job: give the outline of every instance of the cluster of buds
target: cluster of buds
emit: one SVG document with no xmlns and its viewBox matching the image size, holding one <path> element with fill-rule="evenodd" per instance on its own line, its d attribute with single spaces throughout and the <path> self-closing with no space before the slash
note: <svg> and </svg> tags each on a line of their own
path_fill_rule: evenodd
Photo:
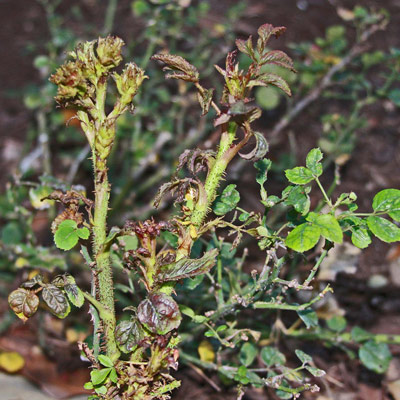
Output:
<svg viewBox="0 0 400 400">
<path fill-rule="evenodd" d="M 59 104 L 65 106 L 71 105 L 79 108 L 77 116 L 92 148 L 96 153 L 96 168 L 101 171 L 106 168 L 106 159 L 110 153 L 115 135 L 115 125 L 117 118 L 129 108 L 133 108 L 132 103 L 133 99 L 146 76 L 143 70 L 133 63 L 128 63 L 121 74 L 111 71 L 122 62 L 122 48 L 124 44 L 123 40 L 117 37 L 108 36 L 104 38 L 79 44 L 75 50 L 69 53 L 73 61 L 68 61 L 63 65 L 51 76 L 50 81 L 59 86 L 56 99 Z M 105 110 L 105 99 L 107 87 L 107 79 L 112 76 L 116 84 L 119 96 L 110 114 L 106 115 Z"/>
<path fill-rule="evenodd" d="M 128 221 L 125 225 L 125 229 L 129 231 L 133 232 L 137 235 L 140 240 L 146 237 L 155 238 L 161 234 L 161 230 L 169 230 L 169 224 L 163 221 L 159 222 L 155 222 L 153 218 L 142 222 Z"/>
<path fill-rule="evenodd" d="M 57 69 L 56 73 L 51 76 L 50 80 L 58 86 L 58 91 L 56 99 L 58 103 L 65 105 L 72 104 L 85 107 L 90 109 L 90 103 L 89 99 L 93 97 L 95 92 L 95 87 L 101 77 L 107 74 L 109 70 L 119 65 L 122 60 L 121 52 L 124 42 L 120 38 L 108 36 L 106 39 L 100 38 L 96 41 L 92 41 L 79 44 L 75 50 L 68 54 L 74 61 L 69 61 Z"/>
</svg>

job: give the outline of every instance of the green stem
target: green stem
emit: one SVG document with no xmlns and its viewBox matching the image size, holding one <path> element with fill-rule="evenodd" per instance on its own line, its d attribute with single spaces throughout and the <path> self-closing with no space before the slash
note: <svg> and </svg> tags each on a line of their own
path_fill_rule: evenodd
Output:
<svg viewBox="0 0 400 400">
<path fill-rule="evenodd" d="M 332 209 L 333 207 L 332 203 L 324 189 L 321 183 L 318 178 L 317 176 L 315 179 L 315 180 L 321 191 L 323 195 L 325 200 L 330 208 Z"/>
<path fill-rule="evenodd" d="M 93 226 L 93 252 L 95 263 L 95 275 L 92 281 L 98 291 L 99 301 L 107 311 L 106 318 L 103 318 L 99 312 L 102 323 L 107 355 L 114 361 L 118 359 L 120 354 L 116 344 L 114 333 L 116 326 L 113 279 L 110 258 L 109 248 L 105 246 L 107 234 L 107 218 L 110 193 L 110 186 L 108 180 L 106 161 L 107 156 L 109 152 L 114 132 L 110 130 L 113 127 L 106 128 L 105 121 L 106 117 L 105 112 L 105 101 L 107 84 L 100 78 L 97 84 L 95 117 L 96 125 L 96 140 L 100 144 L 94 143 L 93 150 L 93 159 L 95 175 L 95 202 Z"/>
<path fill-rule="evenodd" d="M 209 209 L 216 196 L 216 192 L 225 171 L 232 157 L 226 157 L 227 153 L 236 137 L 237 124 L 233 123 L 229 123 L 226 131 L 222 133 L 219 149 L 214 163 L 206 179 L 204 187 L 207 197 L 206 202 L 198 201 L 191 217 L 191 223 L 198 229 L 203 223 Z"/>
<path fill-rule="evenodd" d="M 303 284 L 304 286 L 308 286 L 310 284 L 318 270 L 323 260 L 324 260 L 328 253 L 328 250 L 323 250 L 318 260 L 314 266 L 311 270 L 309 275 L 307 279 L 305 280 Z"/>
<path fill-rule="evenodd" d="M 104 244 L 106 240 L 106 225 L 109 197 L 109 185 L 106 171 L 96 171 L 95 197 L 94 223 L 93 228 L 94 240 L 93 249 L 96 266 L 98 281 L 99 300 L 109 314 L 105 320 L 99 313 L 103 323 L 105 341 L 107 354 L 113 361 L 117 360 L 120 354 L 116 344 L 114 333 L 116 325 L 115 314 L 113 281 L 109 250 L 104 248 Z"/>
<path fill-rule="evenodd" d="M 82 293 L 86 300 L 90 302 L 92 306 L 94 306 L 98 312 L 100 317 L 103 319 L 101 320 L 113 318 L 112 317 L 112 315 L 106 307 L 93 296 L 90 294 L 86 292 L 82 292 Z"/>
<path fill-rule="evenodd" d="M 253 304 L 253 308 L 258 309 L 271 309 L 284 310 L 301 311 L 306 309 L 323 298 L 325 294 L 333 291 L 328 284 L 324 290 L 311 300 L 307 303 L 305 303 L 298 305 L 294 305 L 282 303 L 274 302 L 264 302 L 260 301 Z"/>
</svg>

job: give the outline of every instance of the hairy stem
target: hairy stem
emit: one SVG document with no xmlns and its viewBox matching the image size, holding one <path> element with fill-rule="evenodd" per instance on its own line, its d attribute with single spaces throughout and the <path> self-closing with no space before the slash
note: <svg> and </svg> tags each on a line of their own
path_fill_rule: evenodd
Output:
<svg viewBox="0 0 400 400">
<path fill-rule="evenodd" d="M 93 150 L 93 159 L 95 175 L 95 203 L 93 227 L 93 234 L 94 238 L 93 247 L 93 251 L 96 267 L 97 281 L 93 276 L 93 283 L 96 282 L 98 291 L 99 300 L 108 313 L 106 318 L 102 318 L 100 311 L 99 313 L 103 324 L 105 345 L 107 355 L 114 361 L 118 359 L 120 354 L 116 344 L 114 333 L 116 325 L 115 312 L 113 279 L 111 266 L 109 249 L 105 246 L 107 231 L 107 219 L 110 190 L 110 186 L 108 180 L 106 160 L 107 153 L 102 149 L 103 141 L 98 146 L 95 142 Z M 112 132 L 107 132 L 104 123 L 106 117 L 104 112 L 106 89 L 106 83 L 99 82 L 97 86 L 96 107 L 96 140 L 101 141 L 104 137 L 109 138 L 113 136 Z M 105 146 L 111 146 L 111 143 L 105 143 Z"/>
<path fill-rule="evenodd" d="M 198 229 L 203 223 L 209 209 L 216 196 L 216 192 L 228 165 L 231 159 L 226 157 L 225 156 L 235 139 L 236 135 L 237 125 L 234 123 L 230 123 L 222 134 L 218 152 L 214 163 L 206 179 L 204 187 L 207 195 L 207 198 L 205 202 L 199 201 L 196 205 L 191 218 L 191 223 Z"/>
</svg>

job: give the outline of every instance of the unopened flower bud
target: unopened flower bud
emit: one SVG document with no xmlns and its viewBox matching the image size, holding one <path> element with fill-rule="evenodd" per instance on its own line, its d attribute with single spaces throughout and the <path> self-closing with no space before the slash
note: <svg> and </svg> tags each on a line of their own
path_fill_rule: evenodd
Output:
<svg viewBox="0 0 400 400">
<path fill-rule="evenodd" d="M 124 42 L 121 38 L 110 36 L 105 37 L 107 38 L 99 38 L 97 42 L 97 49 L 96 49 L 98 60 L 104 67 L 112 68 L 118 66 L 122 60 L 121 51 L 123 44 L 124 46 Z"/>
<path fill-rule="evenodd" d="M 136 94 L 141 84 L 144 79 L 148 78 L 145 74 L 143 70 L 133 63 L 129 63 L 123 71 L 121 75 L 115 72 L 113 75 L 118 91 L 121 96 L 121 102 L 128 105 Z"/>
</svg>

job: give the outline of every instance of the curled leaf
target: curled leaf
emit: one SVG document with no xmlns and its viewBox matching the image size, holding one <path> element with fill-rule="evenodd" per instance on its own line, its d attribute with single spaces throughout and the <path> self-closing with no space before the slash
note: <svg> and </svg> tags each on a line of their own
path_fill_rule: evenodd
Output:
<svg viewBox="0 0 400 400">
<path fill-rule="evenodd" d="M 21 287 L 26 288 L 33 288 L 34 286 L 39 284 L 43 282 L 43 277 L 41 274 L 37 274 L 31 279 L 25 282 L 21 285 Z"/>
<path fill-rule="evenodd" d="M 203 116 L 207 114 L 209 110 L 212 101 L 214 89 L 212 87 L 211 89 L 205 90 L 201 92 L 199 90 L 198 95 L 198 100 L 202 109 L 202 114 Z"/>
<path fill-rule="evenodd" d="M 176 72 L 174 72 L 166 75 L 166 78 L 170 78 L 179 79 L 186 81 L 194 82 L 198 82 L 199 78 L 199 74 L 196 68 L 187 61 L 182 57 L 177 55 L 165 54 L 157 54 L 152 56 L 152 59 L 164 62 L 167 66 L 163 69 L 166 70 L 170 69 Z"/>
<path fill-rule="evenodd" d="M 282 26 L 280 27 L 274 27 L 273 25 L 269 24 L 265 24 L 259 27 L 257 32 L 259 36 L 266 44 L 271 37 L 271 36 L 275 36 L 275 38 L 277 38 L 283 34 L 286 30 L 286 28 Z"/>
<path fill-rule="evenodd" d="M 254 136 L 256 140 L 256 145 L 254 149 L 250 152 L 246 154 L 239 153 L 239 156 L 244 159 L 252 161 L 257 161 L 265 157 L 266 153 L 267 153 L 269 148 L 268 143 L 263 134 L 259 132 L 253 132 Z"/>
<path fill-rule="evenodd" d="M 157 275 L 158 282 L 177 281 L 185 278 L 192 277 L 202 274 L 210 270 L 215 264 L 218 253 L 218 249 L 212 249 L 204 254 L 201 258 L 197 259 L 183 258 L 178 261 L 174 263 L 169 264 L 162 267 Z"/>
<path fill-rule="evenodd" d="M 16 315 L 25 322 L 29 318 L 36 312 L 39 305 L 39 300 L 38 296 L 34 293 L 30 291 L 23 288 L 19 288 L 10 293 L 8 300 L 9 305 Z"/>
<path fill-rule="evenodd" d="M 137 311 L 137 315 L 140 322 L 143 325 L 151 332 L 163 335 L 175 329 L 180 325 L 181 319 L 181 315 L 177 303 L 172 298 L 172 297 L 163 293 L 151 293 L 148 298 L 142 301 L 139 305 Z"/>
</svg>

